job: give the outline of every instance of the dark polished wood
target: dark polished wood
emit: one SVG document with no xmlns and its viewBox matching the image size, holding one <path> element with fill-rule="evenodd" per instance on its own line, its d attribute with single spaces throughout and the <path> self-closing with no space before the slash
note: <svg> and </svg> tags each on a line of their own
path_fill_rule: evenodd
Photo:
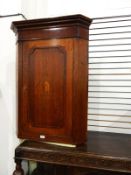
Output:
<svg viewBox="0 0 131 175">
<path fill-rule="evenodd" d="M 33 160 L 37 162 L 45 163 L 55 165 L 65 166 L 68 167 L 68 175 L 72 172 L 71 174 L 81 174 L 86 175 L 90 172 L 96 174 L 112 174 L 114 175 L 121 174 L 125 175 L 127 172 L 127 174 L 131 174 L 131 140 L 130 135 L 122 134 L 118 134 L 99 132 L 90 132 L 92 131 L 88 132 L 88 139 L 87 143 L 82 146 L 76 147 L 77 148 L 72 148 L 60 146 L 53 145 L 40 142 L 30 141 L 24 141 L 21 145 L 16 148 L 15 155 L 15 159 L 22 160 Z"/>
<path fill-rule="evenodd" d="M 13 175 L 24 175 L 24 171 L 21 166 L 21 161 L 23 160 L 19 160 L 17 158 L 15 162 L 16 164 L 16 168 L 14 172 L 13 171 Z"/>
<path fill-rule="evenodd" d="M 88 75 L 88 37 L 89 27 L 91 20 L 85 16 L 79 15 L 74 15 L 70 16 L 44 19 L 31 20 L 12 22 L 12 28 L 16 33 L 18 37 L 18 88 L 18 137 L 24 139 L 29 139 L 55 142 L 79 145 L 86 142 L 87 118 Z"/>
<path fill-rule="evenodd" d="M 58 17 L 43 19 L 36 19 L 23 21 L 19 21 L 13 22 L 11 27 L 13 31 L 17 34 L 19 33 L 18 38 L 19 41 L 24 40 L 36 40 L 43 39 L 62 38 L 79 38 L 88 39 L 89 35 L 88 34 L 89 26 L 92 20 L 89 18 L 79 14 L 77 15 L 72 15 L 68 16 Z M 33 34 L 32 32 L 33 29 Z"/>
</svg>

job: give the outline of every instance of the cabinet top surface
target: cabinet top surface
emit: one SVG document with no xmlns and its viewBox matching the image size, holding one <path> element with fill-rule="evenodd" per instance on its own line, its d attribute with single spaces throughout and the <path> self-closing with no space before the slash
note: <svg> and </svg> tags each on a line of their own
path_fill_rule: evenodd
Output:
<svg viewBox="0 0 131 175">
<path fill-rule="evenodd" d="M 67 147 L 53 145 L 40 142 L 32 141 L 24 141 L 21 145 L 16 148 L 15 157 L 15 159 L 19 159 L 32 160 L 40 162 L 44 162 L 57 164 L 62 165 L 73 166 L 91 168 L 100 169 L 119 172 L 131 173 L 131 138 L 129 134 L 118 134 L 99 132 L 94 132 L 90 131 L 89 133 L 88 131 L 88 139 L 86 144 L 75 148 L 71 148 Z"/>
<path fill-rule="evenodd" d="M 11 29 L 16 33 L 18 32 L 16 31 L 27 29 L 45 28 L 62 27 L 71 26 L 75 25 L 82 26 L 86 28 L 88 28 L 92 20 L 89 18 L 85 16 L 78 14 L 77 15 L 63 16 L 59 17 L 47 18 L 36 19 L 20 21 L 16 21 L 12 22 Z"/>
<path fill-rule="evenodd" d="M 37 150 L 37 149 L 42 151 L 43 150 L 51 150 L 53 151 L 66 153 L 67 152 L 72 154 L 76 154 L 90 155 L 94 155 L 104 157 L 102 156 L 108 157 L 124 159 L 130 159 L 131 162 L 131 139 L 129 134 L 121 134 L 109 133 L 101 132 L 89 131 L 88 134 L 87 143 L 84 145 L 83 145 L 73 148 L 63 146 L 59 146 L 54 144 L 49 144 L 42 142 L 30 141 L 28 140 L 24 142 L 20 145 L 20 147 L 27 148 L 32 148 Z"/>
<path fill-rule="evenodd" d="M 73 166 L 82 167 L 101 169 L 105 170 L 109 170 L 119 172 L 125 172 L 130 173 L 131 171 L 131 139 L 129 134 L 118 134 L 110 133 L 98 132 L 94 132 L 90 131 L 89 133 L 88 131 L 88 137 L 87 144 L 75 148 L 71 148 L 67 147 L 53 145 L 39 142 L 31 141 L 26 141 L 16 148 L 15 158 L 18 159 L 22 159 L 33 160 L 43 162 L 53 163 L 57 164 Z"/>
</svg>

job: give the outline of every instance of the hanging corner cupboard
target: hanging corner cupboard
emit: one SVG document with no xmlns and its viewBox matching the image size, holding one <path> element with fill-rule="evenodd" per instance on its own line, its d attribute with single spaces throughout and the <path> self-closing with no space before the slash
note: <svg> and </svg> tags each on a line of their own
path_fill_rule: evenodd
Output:
<svg viewBox="0 0 131 175">
<path fill-rule="evenodd" d="M 18 56 L 18 137 L 24 139 L 38 140 L 50 142 L 54 142 L 79 145 L 86 142 L 87 128 L 87 108 L 88 86 L 88 43 L 90 19 L 82 15 L 73 15 L 71 16 L 57 17 L 53 18 L 18 21 L 13 22 L 11 27 L 17 36 Z"/>
</svg>

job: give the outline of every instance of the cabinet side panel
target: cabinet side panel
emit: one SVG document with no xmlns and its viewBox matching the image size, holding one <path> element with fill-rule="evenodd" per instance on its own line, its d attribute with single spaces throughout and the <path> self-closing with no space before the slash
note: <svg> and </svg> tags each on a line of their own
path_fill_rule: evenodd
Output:
<svg viewBox="0 0 131 175">
<path fill-rule="evenodd" d="M 23 119 L 24 114 L 24 110 L 25 110 L 23 103 L 23 92 L 22 94 L 23 90 L 23 44 L 22 42 L 18 42 L 18 48 L 17 46 L 18 52 L 17 64 L 18 68 L 18 123 L 17 121 L 18 125 L 18 138 L 20 134 L 21 136 L 22 130 L 23 121 L 24 117 Z M 27 104 L 26 102 L 25 106 Z"/>
<path fill-rule="evenodd" d="M 76 144 L 81 144 L 85 142 L 87 137 L 86 138 L 87 130 L 87 105 L 88 87 L 88 42 L 87 40 L 79 39 L 74 39 L 74 59 L 73 78 L 73 121 L 74 125 L 73 130 L 73 137 Z"/>
</svg>

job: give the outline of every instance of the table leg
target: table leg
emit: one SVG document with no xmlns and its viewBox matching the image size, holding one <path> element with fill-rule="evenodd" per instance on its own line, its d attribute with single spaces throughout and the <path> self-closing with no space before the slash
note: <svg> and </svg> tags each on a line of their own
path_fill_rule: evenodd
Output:
<svg viewBox="0 0 131 175">
<path fill-rule="evenodd" d="M 14 172 L 13 171 L 13 175 L 24 175 L 24 172 L 21 165 L 21 160 L 15 160 L 16 166 L 16 168 Z"/>
</svg>

